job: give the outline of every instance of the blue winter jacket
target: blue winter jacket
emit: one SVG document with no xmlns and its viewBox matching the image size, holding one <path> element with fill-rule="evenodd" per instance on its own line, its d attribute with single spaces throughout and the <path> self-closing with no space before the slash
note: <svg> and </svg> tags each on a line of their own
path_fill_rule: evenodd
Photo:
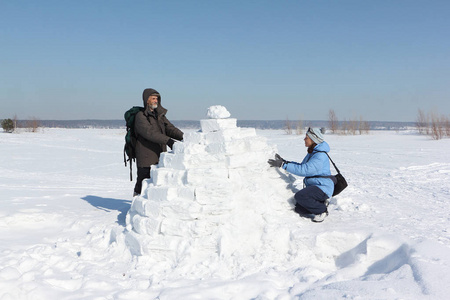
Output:
<svg viewBox="0 0 450 300">
<path fill-rule="evenodd" d="M 324 153 L 316 151 L 322 151 L 329 152 L 330 148 L 328 144 L 324 141 L 316 146 L 313 150 L 313 152 L 307 154 L 301 163 L 292 162 L 288 162 L 283 165 L 282 168 L 291 173 L 296 175 L 305 177 L 314 176 L 327 176 L 331 175 L 330 170 L 330 164 L 328 156 Z M 329 178 L 305 178 L 304 182 L 306 186 L 318 186 L 327 196 L 331 197 L 333 193 L 334 189 L 334 182 Z"/>
</svg>

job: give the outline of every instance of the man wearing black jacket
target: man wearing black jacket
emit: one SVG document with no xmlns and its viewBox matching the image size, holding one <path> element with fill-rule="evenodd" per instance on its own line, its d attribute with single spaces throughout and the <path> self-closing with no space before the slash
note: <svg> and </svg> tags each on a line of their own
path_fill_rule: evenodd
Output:
<svg viewBox="0 0 450 300">
<path fill-rule="evenodd" d="M 183 138 L 183 132 L 173 125 L 166 117 L 167 110 L 161 106 L 161 96 L 155 89 L 145 89 L 143 92 L 143 97 L 144 111 L 137 113 L 135 119 L 135 132 L 137 136 L 136 149 L 137 177 L 137 181 L 134 190 L 134 196 L 139 195 L 141 192 L 143 179 L 150 178 L 150 165 L 158 164 L 160 153 L 167 151 L 167 145 L 172 149 L 175 140 L 181 141 Z"/>
</svg>

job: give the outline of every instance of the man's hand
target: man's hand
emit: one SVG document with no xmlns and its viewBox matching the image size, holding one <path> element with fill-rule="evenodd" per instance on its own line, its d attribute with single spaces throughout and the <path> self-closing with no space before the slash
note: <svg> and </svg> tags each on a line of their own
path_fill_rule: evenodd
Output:
<svg viewBox="0 0 450 300">
<path fill-rule="evenodd" d="M 172 149 L 173 149 L 173 145 L 175 142 L 175 140 L 171 139 L 169 139 L 167 143 L 167 147 L 168 146 Z"/>
<path fill-rule="evenodd" d="M 282 157 L 277 154 L 275 154 L 275 159 L 269 159 L 268 162 L 271 167 L 282 167 L 283 163 L 284 164 L 288 162 L 282 158 Z"/>
</svg>

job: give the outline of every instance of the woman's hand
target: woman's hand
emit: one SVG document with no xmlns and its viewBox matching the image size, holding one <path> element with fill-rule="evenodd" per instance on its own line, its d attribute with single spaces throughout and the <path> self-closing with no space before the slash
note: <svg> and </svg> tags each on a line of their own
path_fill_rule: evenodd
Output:
<svg viewBox="0 0 450 300">
<path fill-rule="evenodd" d="M 275 154 L 275 159 L 269 159 L 268 162 L 271 167 L 280 167 L 284 166 L 282 165 L 288 162 L 282 158 L 282 157 L 277 154 Z"/>
</svg>

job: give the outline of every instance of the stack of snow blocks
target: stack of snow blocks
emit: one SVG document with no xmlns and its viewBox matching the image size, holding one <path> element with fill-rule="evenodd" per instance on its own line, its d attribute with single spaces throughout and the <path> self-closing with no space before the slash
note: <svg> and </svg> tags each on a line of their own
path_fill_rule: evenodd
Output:
<svg viewBox="0 0 450 300">
<path fill-rule="evenodd" d="M 213 118 L 200 120 L 201 131 L 185 133 L 183 142 L 175 142 L 173 151 L 161 153 L 159 164 L 151 167 L 151 178 L 144 181 L 141 195 L 134 198 L 127 216 L 127 243 L 134 255 L 142 255 L 149 252 L 159 251 L 168 256 L 171 250 L 176 251 L 176 241 L 195 239 L 205 250 L 218 248 L 215 233 L 221 223 L 225 222 L 233 207 L 234 195 L 242 189 L 248 173 L 254 174 L 267 169 L 267 158 L 273 155 L 274 151 L 267 143 L 264 137 L 257 136 L 254 128 L 238 128 L 236 119 L 215 117 L 213 113 Z"/>
</svg>

